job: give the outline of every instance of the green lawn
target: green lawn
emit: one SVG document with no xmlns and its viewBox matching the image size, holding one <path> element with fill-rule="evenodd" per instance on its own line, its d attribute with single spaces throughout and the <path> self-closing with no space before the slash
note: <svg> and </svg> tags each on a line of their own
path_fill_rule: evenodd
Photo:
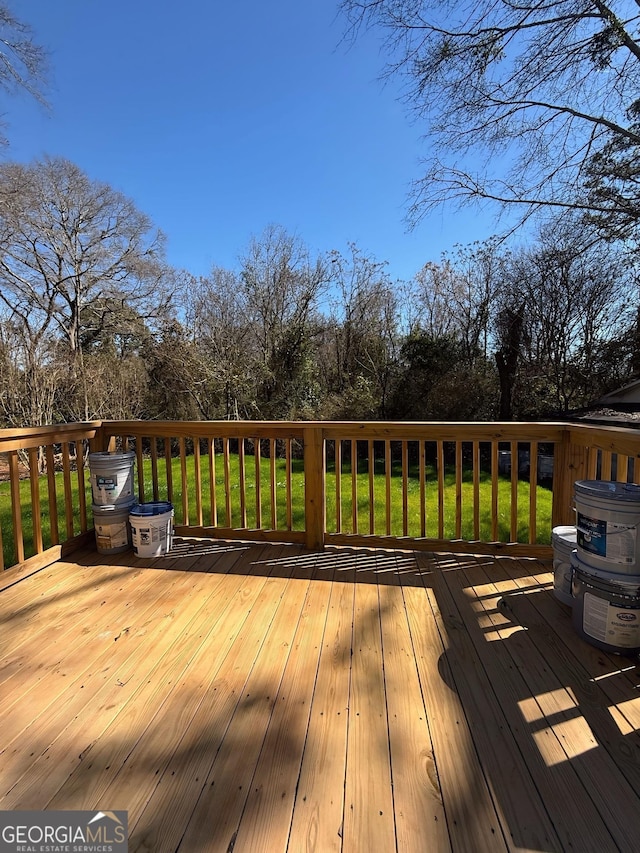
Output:
<svg viewBox="0 0 640 853">
<path fill-rule="evenodd" d="M 9 483 L 0 483 L 0 523 L 2 532 L 5 567 L 15 563 Z M 304 481 L 302 461 L 295 459 L 292 463 L 292 529 L 304 530 Z M 369 480 L 366 460 L 361 460 L 358 466 L 357 482 L 358 532 L 369 533 Z M 551 490 L 537 486 L 537 542 L 549 544 L 551 537 Z M 438 534 L 437 483 L 434 469 L 426 468 L 426 536 L 436 538 Z M 498 511 L 498 531 L 500 541 L 510 541 L 511 484 L 509 479 L 500 477 L 499 482 Z M 411 469 L 408 482 L 408 536 L 420 536 L 420 490 L 417 471 Z M 402 536 L 402 483 L 400 466 L 391 471 L 391 533 Z M 473 539 L 473 485 L 470 471 L 464 471 L 462 487 L 462 539 Z M 455 538 L 455 473 L 448 470 L 445 475 L 444 518 L 444 538 Z M 256 484 L 254 458 L 247 455 L 245 462 L 245 482 L 247 527 L 256 527 Z M 482 540 L 491 540 L 491 484 L 488 474 L 482 473 L 480 485 L 480 531 Z M 352 533 L 352 481 L 349 463 L 343 465 L 341 480 L 342 502 L 342 532 Z M 383 474 L 377 473 L 374 479 L 374 531 L 385 535 L 386 482 Z M 21 481 L 21 501 L 26 557 L 34 553 L 29 480 Z M 232 526 L 241 526 L 239 456 L 230 455 Z M 518 541 L 528 542 L 529 483 L 521 480 L 518 485 Z M 278 529 L 286 529 L 286 492 L 285 461 L 278 459 L 276 464 Z M 263 527 L 271 527 L 270 488 L 270 461 L 262 458 L 260 473 Z M 327 531 L 336 531 L 335 468 L 328 464 L 326 493 Z M 173 500 L 177 524 L 183 524 L 181 467 L 180 459 L 172 459 Z M 204 525 L 210 524 L 209 457 L 201 456 L 201 469 Z M 219 526 L 226 526 L 222 458 L 216 456 L 216 488 Z M 187 465 L 189 522 L 196 524 L 196 506 L 194 457 L 188 457 Z M 64 497 L 62 475 L 56 476 L 57 501 L 61 539 L 66 538 L 63 520 Z M 42 500 L 42 526 L 45 549 L 51 544 L 48 504 Z M 158 460 L 159 500 L 167 500 L 165 460 Z M 144 460 L 145 501 L 153 501 L 151 466 L 150 460 Z M 72 477 L 75 534 L 80 532 L 77 477 L 73 472 Z M 91 491 L 87 470 L 86 481 L 86 499 L 91 527 Z M 46 478 L 41 479 L 41 497 L 46 496 Z"/>
<path fill-rule="evenodd" d="M 426 534 L 429 538 L 438 538 L 438 495 L 437 476 L 434 468 L 427 465 L 425 495 Z M 369 500 L 369 478 L 365 461 L 359 462 L 357 480 L 358 532 L 368 534 L 370 527 Z M 420 484 L 417 470 L 410 468 L 407 491 L 408 536 L 420 536 Z M 537 543 L 548 544 L 551 540 L 551 520 L 552 494 L 550 489 L 537 486 Z M 491 479 L 487 472 L 480 474 L 479 497 L 480 540 L 492 541 L 491 496 Z M 498 483 L 498 541 L 510 541 L 511 482 L 509 478 L 500 477 Z M 393 467 L 391 481 L 391 535 L 403 535 L 403 501 L 401 469 L 399 465 Z M 444 539 L 455 539 L 455 512 L 456 496 L 455 471 L 445 470 L 444 485 Z M 461 494 L 462 506 L 461 538 L 473 540 L 473 488 L 471 469 L 463 471 Z M 374 480 L 374 533 L 386 534 L 386 483 L 383 473 L 376 473 Z M 341 480 L 342 532 L 352 532 L 352 479 L 349 467 L 343 464 Z M 529 532 L 529 482 L 522 480 L 518 484 L 518 541 L 527 543 Z M 335 470 L 331 467 L 327 473 L 327 530 L 332 533 L 336 528 Z"/>
</svg>

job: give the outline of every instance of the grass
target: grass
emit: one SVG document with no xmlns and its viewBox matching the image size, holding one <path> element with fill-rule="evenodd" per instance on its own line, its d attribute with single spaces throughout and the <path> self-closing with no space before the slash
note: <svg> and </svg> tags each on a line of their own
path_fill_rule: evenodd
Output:
<svg viewBox="0 0 640 853">
<path fill-rule="evenodd" d="M 456 539 L 456 495 L 455 472 L 451 470 L 444 473 L 443 531 L 445 539 Z M 436 471 L 427 467 L 425 493 L 426 537 L 438 539 L 438 491 Z M 536 495 L 537 509 L 536 541 L 541 544 L 549 544 L 551 540 L 551 522 L 552 494 L 550 489 L 538 486 Z M 505 542 L 511 539 L 511 482 L 509 478 L 498 477 L 498 540 Z M 492 541 L 491 479 L 489 473 L 481 472 L 479 488 L 479 508 L 480 540 Z M 409 536 L 421 536 L 420 484 L 416 471 L 412 476 L 410 470 L 407 489 L 407 528 Z M 473 519 L 473 487 L 471 470 L 463 472 L 461 491 L 462 519 L 460 539 L 474 540 Z M 357 523 L 359 533 L 368 533 L 370 529 L 369 496 L 369 475 L 365 472 L 357 475 L 356 493 L 358 510 Z M 383 535 L 387 532 L 386 519 L 386 487 L 384 477 L 376 475 L 374 480 L 373 527 L 375 534 Z M 401 471 L 394 471 L 391 480 L 391 534 L 399 536 L 403 531 L 403 505 Z M 529 507 L 530 483 L 521 479 L 518 483 L 518 511 L 517 538 L 519 542 L 529 542 Z M 344 469 L 341 477 L 342 509 L 342 532 L 353 532 L 352 474 Z M 333 532 L 336 528 L 335 472 L 329 470 L 327 481 L 327 530 Z"/>
<path fill-rule="evenodd" d="M 2 532 L 5 567 L 16 563 L 9 482 L 0 483 L 0 528 Z M 361 533 L 370 533 L 369 482 L 366 460 L 360 460 L 356 480 L 357 530 Z M 304 474 L 302 460 L 294 459 L 292 463 L 291 497 L 293 530 L 304 530 Z M 435 470 L 427 465 L 425 494 L 426 508 L 426 536 L 438 539 L 438 492 Z M 416 469 L 410 469 L 407 490 L 407 520 L 409 536 L 420 536 L 420 487 Z M 549 544 L 551 539 L 551 490 L 537 485 L 537 543 Z M 511 482 L 508 478 L 500 477 L 498 484 L 498 537 L 500 541 L 510 541 Z M 483 471 L 480 477 L 480 539 L 492 541 L 491 484 L 489 475 Z M 403 536 L 401 468 L 394 465 L 391 476 L 391 534 Z M 462 539 L 473 539 L 473 488 L 471 470 L 464 470 L 462 481 Z M 35 553 L 29 479 L 20 482 L 23 532 L 26 557 Z M 247 528 L 257 527 L 255 459 L 247 455 L 245 463 L 245 484 Z M 375 534 L 386 534 L 386 482 L 384 474 L 375 472 L 373 514 Z M 352 479 L 349 464 L 343 464 L 341 479 L 342 533 L 353 533 Z M 444 538 L 455 539 L 455 472 L 447 470 L 445 474 L 444 507 Z M 241 526 L 240 466 L 237 455 L 230 455 L 231 527 Z M 530 484 L 522 479 L 518 484 L 518 542 L 528 542 Z M 277 499 L 277 529 L 287 530 L 285 460 L 277 459 L 276 464 Z M 261 459 L 260 477 L 263 527 L 271 527 L 270 459 Z M 336 472 L 329 462 L 326 480 L 326 514 L 328 532 L 336 532 Z M 172 459 L 173 501 L 177 524 L 185 524 L 180 459 Z M 201 469 L 203 524 L 209 526 L 211 517 L 209 458 L 201 456 Z M 195 456 L 187 459 L 187 498 L 189 523 L 196 524 Z M 216 456 L 217 521 L 219 526 L 227 526 L 222 460 Z M 64 517 L 64 496 L 62 474 L 56 474 L 56 495 L 61 539 L 67 538 Z M 51 545 L 49 506 L 44 498 L 41 502 L 41 518 L 44 548 Z M 77 476 L 72 475 L 72 501 L 74 509 L 74 534 L 81 532 Z M 166 471 L 163 460 L 158 463 L 158 500 L 168 500 Z M 144 460 L 145 501 L 153 501 L 151 461 Z M 86 503 L 91 527 L 91 489 L 88 473 L 85 478 Z M 41 478 L 41 496 L 46 496 L 46 478 Z"/>
</svg>

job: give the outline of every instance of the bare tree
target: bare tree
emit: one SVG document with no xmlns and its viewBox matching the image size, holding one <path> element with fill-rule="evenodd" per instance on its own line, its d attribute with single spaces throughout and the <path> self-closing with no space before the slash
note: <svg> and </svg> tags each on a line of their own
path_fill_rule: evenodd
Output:
<svg viewBox="0 0 640 853">
<path fill-rule="evenodd" d="M 255 354 L 256 360 L 253 367 L 258 384 L 258 391 L 256 395 L 257 415 L 264 417 L 280 417 L 288 415 L 307 383 L 308 353 L 320 300 L 328 285 L 327 265 L 322 257 L 312 259 L 307 248 L 300 239 L 287 233 L 283 227 L 272 225 L 267 227 L 259 238 L 253 238 L 247 251 L 241 259 L 240 290 L 252 334 L 247 343 Z"/>
<path fill-rule="evenodd" d="M 416 275 L 412 283 L 414 324 L 413 331 L 422 333 L 434 340 L 449 336 L 457 339 L 461 345 L 461 354 L 469 363 L 479 356 L 487 358 L 489 345 L 491 311 L 499 290 L 503 273 L 504 251 L 497 242 L 489 240 L 484 243 L 476 243 L 470 246 L 460 246 L 452 253 L 444 253 L 440 263 L 427 263 Z"/>
<path fill-rule="evenodd" d="M 84 381 L 82 340 L 97 336 L 114 323 L 114 319 L 125 306 L 134 308 L 137 316 L 144 319 L 157 316 L 167 305 L 167 276 L 162 235 L 154 231 L 150 220 L 128 199 L 105 184 L 90 180 L 78 167 L 66 160 L 55 157 L 28 166 L 9 162 L 0 166 L 0 299 L 13 323 L 19 324 L 35 351 L 45 338 L 53 336 L 65 342 L 70 365 L 80 383 Z M 89 416 L 88 397 L 84 388 L 85 417 Z"/>
<path fill-rule="evenodd" d="M 362 417 L 385 417 L 399 346 L 400 311 L 396 291 L 389 278 L 385 264 L 364 253 L 354 244 L 350 244 L 348 256 L 334 250 L 330 257 L 334 296 L 332 300 L 332 319 L 334 356 L 332 371 L 333 390 L 337 395 L 335 416 Z"/>
<path fill-rule="evenodd" d="M 44 93 L 48 67 L 48 58 L 43 48 L 34 42 L 32 32 L 29 26 L 15 17 L 6 3 L 0 3 L 0 89 L 9 96 L 22 92 L 26 92 L 42 104 L 46 104 Z M 0 144 L 7 144 L 7 138 L 0 134 Z"/>
<path fill-rule="evenodd" d="M 47 338 L 41 338 L 35 345 L 24 326 L 0 318 L 0 424 L 15 426 L 51 424 L 54 419 L 56 396 L 59 385 L 65 371 L 55 358 L 55 342 Z"/>
<path fill-rule="evenodd" d="M 523 219 L 539 209 L 570 208 L 607 215 L 625 208 L 629 196 L 638 196 L 632 182 L 605 198 L 594 192 L 588 172 L 593 157 L 613 143 L 633 148 L 640 144 L 636 118 L 640 80 L 639 5 L 631 0 L 553 0 L 543 3 L 533 0 L 472 0 L 461 5 L 444 0 L 342 0 L 353 37 L 361 26 L 382 28 L 390 58 L 386 73 L 402 77 L 406 100 L 418 122 L 425 128 L 428 150 L 425 174 L 415 182 L 410 217 L 414 222 L 445 200 L 486 199 L 520 209 Z"/>
<path fill-rule="evenodd" d="M 185 303 L 185 325 L 189 330 L 194 348 L 198 355 L 197 362 L 189 377 L 190 392 L 202 416 L 207 419 L 217 418 L 234 419 L 250 417 L 256 409 L 254 371 L 256 353 L 254 348 L 253 331 L 248 322 L 246 297 L 235 272 L 214 266 L 209 275 L 191 283 Z"/>
<path fill-rule="evenodd" d="M 593 243 L 579 225 L 557 221 L 542 230 L 536 245 L 513 253 L 505 267 L 505 275 L 496 314 L 497 362 L 501 379 L 503 417 L 510 416 L 512 398 L 520 385 L 520 404 L 514 406 L 522 416 L 559 414 L 586 403 L 593 392 L 593 375 L 603 347 L 627 331 L 632 319 L 635 284 L 625 257 L 601 243 Z"/>
</svg>

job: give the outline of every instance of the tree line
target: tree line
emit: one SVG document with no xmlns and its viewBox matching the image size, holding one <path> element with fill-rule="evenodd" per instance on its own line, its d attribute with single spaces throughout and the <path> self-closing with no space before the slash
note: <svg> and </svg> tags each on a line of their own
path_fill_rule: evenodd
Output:
<svg viewBox="0 0 640 853">
<path fill-rule="evenodd" d="M 130 199 L 63 158 L 0 165 L 0 427 L 102 418 L 451 419 L 531 419 L 564 416 L 640 372 L 640 305 L 636 264 L 637 247 L 640 50 L 638 3 L 560 0 L 544 3 L 475 0 L 461 7 L 444 0 L 340 0 L 349 38 L 365 27 L 382 34 L 389 61 L 385 74 L 401 80 L 406 104 L 427 137 L 425 171 L 414 183 L 409 218 L 414 223 L 443 203 L 480 201 L 520 212 L 520 222 L 537 223 L 537 230 L 522 243 L 497 238 L 455 250 L 427 263 L 408 281 L 391 280 L 385 263 L 357 244 L 312 254 L 301 238 L 274 224 L 250 239 L 234 269 L 215 267 L 203 278 L 168 265 L 164 237 Z M 46 103 L 47 56 L 24 24 L 0 1 L 0 94 L 27 93 Z"/>
<path fill-rule="evenodd" d="M 639 367 L 637 280 L 629 252 L 598 239 L 582 218 L 567 216 L 547 222 L 524 247 L 494 241 L 463 247 L 425 264 L 410 281 L 392 281 L 385 264 L 355 244 L 313 255 L 300 237 L 274 224 L 249 240 L 234 270 L 215 266 L 207 276 L 197 277 L 167 264 L 164 238 L 133 202 L 105 183 L 90 179 L 79 167 L 59 157 L 27 164 L 0 163 L 0 425 L 32 425 L 99 418 L 194 419 L 531 419 L 561 416 L 630 378 Z"/>
</svg>

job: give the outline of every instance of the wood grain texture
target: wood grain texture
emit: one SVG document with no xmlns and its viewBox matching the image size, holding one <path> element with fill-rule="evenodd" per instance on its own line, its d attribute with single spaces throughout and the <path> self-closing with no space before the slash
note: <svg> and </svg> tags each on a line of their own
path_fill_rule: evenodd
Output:
<svg viewBox="0 0 640 853">
<path fill-rule="evenodd" d="M 639 705 L 635 662 L 591 647 L 574 632 L 569 611 L 553 597 L 551 564 L 529 558 L 334 546 L 313 553 L 298 545 L 216 541 L 179 537 L 170 556 L 140 561 L 131 552 L 107 558 L 90 550 L 16 580 L 0 592 L 3 639 L 0 662 L 0 808 L 121 808 L 129 810 L 130 850 L 158 853 L 208 851 L 313 853 L 368 851 L 632 850 L 640 831 Z"/>
</svg>

